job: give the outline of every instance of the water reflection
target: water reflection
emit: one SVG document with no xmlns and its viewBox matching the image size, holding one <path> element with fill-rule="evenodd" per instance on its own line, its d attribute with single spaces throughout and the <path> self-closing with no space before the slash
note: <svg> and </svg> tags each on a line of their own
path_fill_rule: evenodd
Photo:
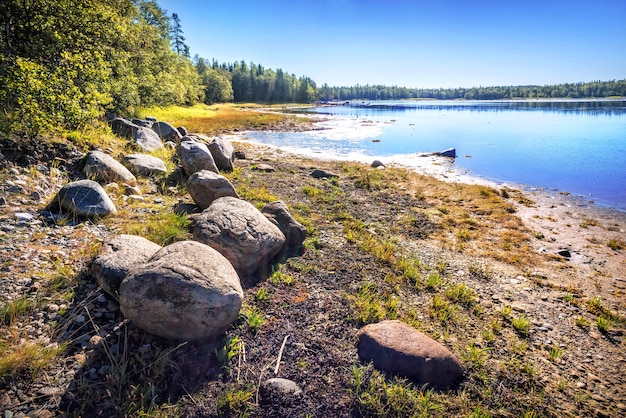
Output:
<svg viewBox="0 0 626 418">
<path fill-rule="evenodd" d="M 556 100 L 544 101 L 524 100 L 512 101 L 376 101 L 372 102 L 358 101 L 351 101 L 346 104 L 337 106 L 323 106 L 311 109 L 308 112 L 335 115 L 353 114 L 355 108 L 363 111 L 371 110 L 377 114 L 405 112 L 415 112 L 421 110 L 488 112 L 517 111 L 528 111 L 551 112 L 596 116 L 605 115 L 626 115 L 626 101 L 616 100 L 576 100 L 572 101 Z"/>
</svg>

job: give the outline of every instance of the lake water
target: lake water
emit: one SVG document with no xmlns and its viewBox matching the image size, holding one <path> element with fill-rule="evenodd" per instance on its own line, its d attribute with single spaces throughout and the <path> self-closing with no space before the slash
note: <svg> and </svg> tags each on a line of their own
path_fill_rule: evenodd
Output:
<svg viewBox="0 0 626 418">
<path fill-rule="evenodd" d="M 438 151 L 454 147 L 458 153 L 453 165 L 458 171 L 499 183 L 511 183 L 570 193 L 588 198 L 598 204 L 626 211 L 626 101 L 405 101 L 385 102 L 353 102 L 348 106 L 317 107 L 306 111 L 325 117 L 318 125 L 322 130 L 295 133 L 275 132 L 250 132 L 246 135 L 254 141 L 295 152 L 328 158 L 367 161 L 379 159 L 385 163 L 397 163 L 420 168 L 424 159 L 417 153 Z"/>
</svg>

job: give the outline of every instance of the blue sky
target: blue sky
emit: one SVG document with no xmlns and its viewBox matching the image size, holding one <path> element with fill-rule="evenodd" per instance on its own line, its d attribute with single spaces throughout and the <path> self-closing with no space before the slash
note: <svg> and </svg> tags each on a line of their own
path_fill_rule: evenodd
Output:
<svg viewBox="0 0 626 418">
<path fill-rule="evenodd" d="M 479 86 L 545 84 L 626 78 L 626 0 L 524 0 L 310 0 L 230 0 L 158 0 L 159 5 L 169 13 L 178 13 L 191 54 L 222 62 L 251 61 L 274 69 L 281 68 L 297 76 L 308 75 L 319 85 L 385 84 L 412 87 L 470 87 Z"/>
</svg>

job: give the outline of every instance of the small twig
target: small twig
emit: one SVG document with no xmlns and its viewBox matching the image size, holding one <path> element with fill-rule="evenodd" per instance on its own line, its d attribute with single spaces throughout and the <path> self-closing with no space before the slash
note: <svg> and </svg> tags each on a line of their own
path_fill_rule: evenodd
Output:
<svg viewBox="0 0 626 418">
<path fill-rule="evenodd" d="M 284 349 L 289 335 L 286 335 L 280 348 L 277 360 L 276 365 L 274 372 L 274 375 L 277 375 L 278 373 L 281 360 L 283 352 Z"/>
</svg>

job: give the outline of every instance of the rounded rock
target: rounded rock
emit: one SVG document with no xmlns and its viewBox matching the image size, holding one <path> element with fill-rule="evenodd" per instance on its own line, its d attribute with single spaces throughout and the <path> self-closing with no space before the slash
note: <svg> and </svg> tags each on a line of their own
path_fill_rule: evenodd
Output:
<svg viewBox="0 0 626 418">
<path fill-rule="evenodd" d="M 160 249 L 146 264 L 131 271 L 123 281 L 120 287 L 120 308 L 123 314 L 138 327 L 155 335 L 178 341 L 188 341 L 209 340 L 217 338 L 237 319 L 243 301 L 243 292 L 236 272 L 228 260 L 209 246 L 193 241 L 181 241 Z"/>
</svg>

